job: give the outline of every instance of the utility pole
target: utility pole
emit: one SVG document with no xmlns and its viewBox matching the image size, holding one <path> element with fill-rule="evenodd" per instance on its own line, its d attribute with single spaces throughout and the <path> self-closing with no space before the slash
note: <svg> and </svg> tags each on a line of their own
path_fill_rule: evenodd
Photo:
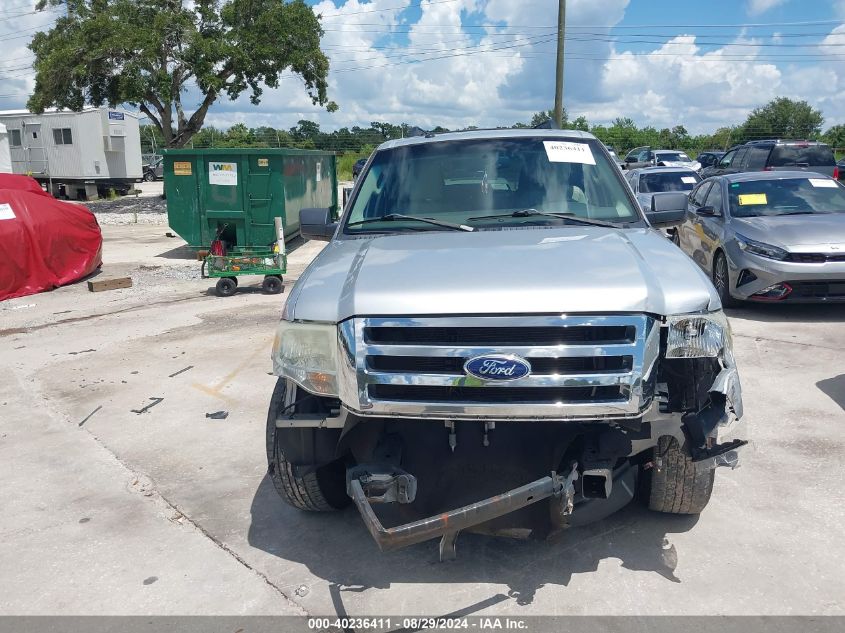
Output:
<svg viewBox="0 0 845 633">
<path fill-rule="evenodd" d="M 557 37 L 557 56 L 556 79 L 556 88 L 554 118 L 558 128 L 563 128 L 563 97 L 564 75 L 564 42 L 565 30 L 566 8 L 566 0 L 559 0 L 558 30 Z"/>
</svg>

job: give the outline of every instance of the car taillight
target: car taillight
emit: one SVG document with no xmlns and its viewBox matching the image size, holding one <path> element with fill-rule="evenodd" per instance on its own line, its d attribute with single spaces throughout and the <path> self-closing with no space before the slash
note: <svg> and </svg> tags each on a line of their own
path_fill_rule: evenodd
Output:
<svg viewBox="0 0 845 633">
<path fill-rule="evenodd" d="M 764 171 L 773 171 L 773 167 L 771 166 L 765 166 L 763 170 Z"/>
<path fill-rule="evenodd" d="M 837 180 L 838 180 L 840 176 L 839 167 L 835 165 L 833 173 L 833 178 Z"/>
</svg>

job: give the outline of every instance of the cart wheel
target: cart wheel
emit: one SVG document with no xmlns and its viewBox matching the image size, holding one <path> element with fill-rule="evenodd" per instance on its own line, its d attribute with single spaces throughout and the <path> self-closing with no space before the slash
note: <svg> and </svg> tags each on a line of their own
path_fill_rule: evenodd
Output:
<svg viewBox="0 0 845 633">
<path fill-rule="evenodd" d="M 229 278 L 220 278 L 216 285 L 216 292 L 219 297 L 229 297 L 235 294 L 238 285 L 236 278 L 227 277 Z"/>
<path fill-rule="evenodd" d="M 266 276 L 263 281 L 262 286 L 263 291 L 268 294 L 278 294 L 282 292 L 283 285 L 281 276 Z"/>
</svg>

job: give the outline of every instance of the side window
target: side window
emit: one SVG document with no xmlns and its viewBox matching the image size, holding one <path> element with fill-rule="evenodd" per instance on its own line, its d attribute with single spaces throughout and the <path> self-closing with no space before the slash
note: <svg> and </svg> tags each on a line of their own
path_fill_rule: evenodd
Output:
<svg viewBox="0 0 845 633">
<path fill-rule="evenodd" d="M 625 158 L 627 160 L 631 159 L 635 159 L 637 158 L 639 154 L 640 148 L 635 148 L 628 152 L 628 153 Z"/>
<path fill-rule="evenodd" d="M 725 168 L 730 166 L 732 160 L 736 154 L 736 150 L 729 152 L 723 156 L 718 166 L 722 168 Z"/>
<path fill-rule="evenodd" d="M 636 185 L 638 178 L 638 174 L 635 172 L 628 172 L 626 175 L 626 179 L 629 185 L 636 194 L 637 191 Z"/>
<path fill-rule="evenodd" d="M 722 193 L 720 184 L 718 183 L 714 183 L 707 196 L 706 201 L 704 206 L 709 206 L 714 208 L 718 213 L 722 213 Z"/>
<path fill-rule="evenodd" d="M 22 143 L 21 142 L 21 129 L 10 129 L 9 132 L 9 139 L 10 147 L 20 147 Z"/>
<path fill-rule="evenodd" d="M 57 128 L 53 130 L 54 143 L 57 145 L 71 145 L 73 141 L 72 140 L 72 132 L 70 128 Z"/>
<path fill-rule="evenodd" d="M 744 148 L 737 150 L 736 154 L 733 158 L 730 165 L 733 168 L 738 168 L 742 169 L 744 160 L 748 152 L 748 148 Z"/>
<path fill-rule="evenodd" d="M 698 207 L 704 206 L 707 194 L 708 189 L 710 188 L 712 183 L 708 182 L 704 182 L 691 192 L 690 199 L 693 204 Z"/>
<path fill-rule="evenodd" d="M 752 147 L 747 154 L 745 164 L 745 169 L 752 170 L 762 170 L 766 165 L 770 150 L 768 147 Z"/>
</svg>

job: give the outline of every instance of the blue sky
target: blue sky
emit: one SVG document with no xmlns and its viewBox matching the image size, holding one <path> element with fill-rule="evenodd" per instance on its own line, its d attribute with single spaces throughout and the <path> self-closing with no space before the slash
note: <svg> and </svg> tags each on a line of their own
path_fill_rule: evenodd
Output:
<svg viewBox="0 0 845 633">
<path fill-rule="evenodd" d="M 568 0 L 565 101 L 571 117 L 583 115 L 594 123 L 606 123 L 622 115 L 659 128 L 682 124 L 694 133 L 741 122 L 752 108 L 780 95 L 804 99 L 823 110 L 827 126 L 845 121 L 845 0 Z M 237 122 L 286 128 L 303 118 L 319 121 L 324 130 L 376 121 L 405 122 L 427 127 L 493 126 L 528 120 L 533 112 L 553 106 L 557 0 L 309 0 L 315 11 L 323 15 L 324 49 L 331 59 L 330 96 L 341 108 L 333 115 L 311 105 L 297 77 L 286 77 L 278 90 L 267 91 L 260 107 L 251 106 L 247 97 L 214 105 L 207 121 L 222 128 Z M 0 109 L 22 107 L 33 84 L 26 44 L 32 30 L 50 22 L 50 15 L 25 15 L 35 0 L 0 0 Z"/>
</svg>

